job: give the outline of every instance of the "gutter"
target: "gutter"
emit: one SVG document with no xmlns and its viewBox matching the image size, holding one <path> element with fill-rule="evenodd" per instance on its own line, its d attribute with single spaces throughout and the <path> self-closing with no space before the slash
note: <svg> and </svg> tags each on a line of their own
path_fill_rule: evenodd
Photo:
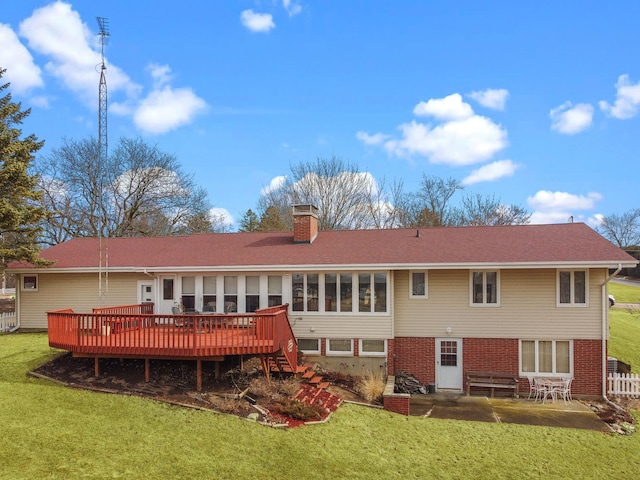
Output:
<svg viewBox="0 0 640 480">
<path fill-rule="evenodd" d="M 616 405 L 607 398 L 607 376 L 608 364 L 607 351 L 608 317 L 608 309 L 609 307 L 608 298 L 606 294 L 606 287 L 609 281 L 613 279 L 622 269 L 622 264 L 618 264 L 617 269 L 612 274 L 607 277 L 601 287 L 602 293 L 602 371 L 602 396 L 605 402 L 618 408 L 618 406 Z"/>
</svg>

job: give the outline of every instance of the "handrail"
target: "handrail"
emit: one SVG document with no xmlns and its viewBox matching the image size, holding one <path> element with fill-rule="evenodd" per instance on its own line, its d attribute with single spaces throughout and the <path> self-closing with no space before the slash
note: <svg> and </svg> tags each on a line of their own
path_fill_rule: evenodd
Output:
<svg viewBox="0 0 640 480">
<path fill-rule="evenodd" d="M 102 313 L 143 314 L 152 314 L 154 309 L 154 304 L 150 302 L 145 303 L 119 306 L 113 306 L 94 308 L 92 310 L 93 313 Z"/>
<path fill-rule="evenodd" d="M 287 316 L 286 306 L 273 307 L 253 313 L 239 314 L 190 314 L 170 315 L 143 313 L 148 304 L 101 308 L 89 313 L 77 313 L 70 309 L 48 312 L 49 344 L 53 347 L 91 355 L 180 357 L 209 358 L 227 355 L 262 354 L 273 354 L 281 350 L 293 367 L 297 363 L 297 347 Z M 140 313 L 123 313 L 136 308 Z M 287 348 L 289 344 L 293 344 L 292 348 Z"/>
</svg>

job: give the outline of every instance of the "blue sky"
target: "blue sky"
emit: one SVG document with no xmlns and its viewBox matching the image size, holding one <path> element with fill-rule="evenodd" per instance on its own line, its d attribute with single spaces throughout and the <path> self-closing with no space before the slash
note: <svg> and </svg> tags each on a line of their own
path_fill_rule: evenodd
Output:
<svg viewBox="0 0 640 480">
<path fill-rule="evenodd" d="M 289 165 L 335 155 L 353 163 L 376 180 L 403 180 L 406 190 L 415 191 L 423 174 L 462 179 L 468 193 L 499 196 L 503 203 L 525 206 L 532 214 L 533 223 L 563 223 L 570 217 L 596 226 L 599 215 L 620 214 L 638 206 L 638 153 L 640 149 L 640 64 L 638 60 L 640 1 L 568 1 L 556 2 L 472 1 L 189 0 L 184 2 L 112 0 L 107 2 L 22 0 L 7 2 L 0 12 L 0 67 L 8 69 L 2 80 L 10 81 L 13 98 L 33 110 L 22 131 L 46 140 L 43 154 L 61 145 L 63 137 L 78 139 L 97 135 L 99 39 L 96 17 L 108 17 L 110 38 L 106 47 L 110 143 L 122 136 L 142 138 L 175 156 L 208 192 L 211 203 L 233 223 L 249 208 L 255 209 L 261 191 L 289 172 Z"/>
</svg>

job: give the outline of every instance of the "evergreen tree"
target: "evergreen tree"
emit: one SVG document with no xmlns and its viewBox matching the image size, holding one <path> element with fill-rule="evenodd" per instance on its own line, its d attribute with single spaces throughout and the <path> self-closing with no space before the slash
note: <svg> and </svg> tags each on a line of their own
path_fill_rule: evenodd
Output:
<svg viewBox="0 0 640 480">
<path fill-rule="evenodd" d="M 7 263 L 13 260 L 25 261 L 38 265 L 43 265 L 48 263 L 39 258 L 38 238 L 41 230 L 40 223 L 46 216 L 46 212 L 40 205 L 42 194 L 37 188 L 37 177 L 28 172 L 34 158 L 34 154 L 45 144 L 32 134 L 21 140 L 22 129 L 17 128 L 30 113 L 30 109 L 22 111 L 20 103 L 13 103 L 11 94 L 7 92 L 3 97 L 3 92 L 8 89 L 10 84 L 0 85 L 0 270 L 4 271 Z M 0 80 L 6 70 L 0 68 Z"/>
<path fill-rule="evenodd" d="M 259 231 L 285 231 L 290 230 L 286 221 L 282 216 L 280 212 L 277 208 L 273 206 L 267 207 L 260 220 Z"/>
<path fill-rule="evenodd" d="M 256 213 L 249 209 L 244 215 L 240 221 L 240 225 L 238 231 L 241 232 L 252 232 L 260 230 L 260 222 Z"/>
</svg>

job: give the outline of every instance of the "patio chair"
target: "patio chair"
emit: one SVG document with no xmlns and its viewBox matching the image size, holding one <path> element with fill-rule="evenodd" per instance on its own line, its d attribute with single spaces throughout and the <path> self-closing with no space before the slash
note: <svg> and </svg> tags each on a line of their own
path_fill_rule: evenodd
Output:
<svg viewBox="0 0 640 480">
<path fill-rule="evenodd" d="M 536 380 L 534 376 L 528 376 L 527 379 L 528 379 L 529 387 L 529 392 L 528 399 L 530 400 L 533 395 L 535 401 L 538 397 L 538 392 L 536 382 Z"/>
<path fill-rule="evenodd" d="M 562 386 L 558 386 L 554 388 L 556 396 L 563 399 L 564 403 L 571 402 L 572 398 L 571 393 L 571 388 L 572 378 L 568 378 L 563 381 Z"/>
<path fill-rule="evenodd" d="M 174 326 L 181 327 L 185 326 L 185 322 L 183 317 L 177 317 L 173 319 L 173 322 Z M 183 311 L 182 313 L 180 306 L 172 306 L 171 308 L 173 316 L 174 315 L 182 315 Z"/>
</svg>

